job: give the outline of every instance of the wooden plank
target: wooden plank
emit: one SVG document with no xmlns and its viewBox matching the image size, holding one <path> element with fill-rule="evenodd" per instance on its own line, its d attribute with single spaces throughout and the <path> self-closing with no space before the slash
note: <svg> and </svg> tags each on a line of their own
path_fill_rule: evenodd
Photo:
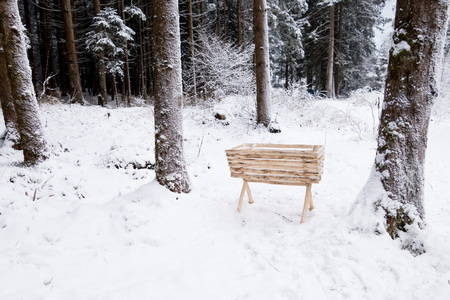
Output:
<svg viewBox="0 0 450 300">
<path fill-rule="evenodd" d="M 297 186 L 306 186 L 311 183 L 307 182 L 292 182 L 274 181 L 266 181 L 262 182 L 258 181 L 253 181 L 249 180 L 248 182 L 259 183 L 263 183 L 276 185 L 280 185 Z"/>
<path fill-rule="evenodd" d="M 311 164 L 312 165 L 300 166 L 296 165 L 274 164 L 268 164 L 254 163 L 233 162 L 229 163 L 230 168 L 237 168 L 260 169 L 264 169 L 278 171 L 276 170 L 297 171 L 302 171 L 306 172 L 317 173 L 321 172 L 323 168 L 319 166 Z"/>
<path fill-rule="evenodd" d="M 268 163 L 268 164 L 281 162 L 282 163 L 287 163 L 292 164 L 290 163 L 304 164 L 302 163 L 309 164 L 316 164 L 320 161 L 316 159 L 306 158 L 308 159 L 303 159 L 296 157 L 277 157 L 273 156 L 271 157 L 263 156 L 265 157 L 255 155 L 249 156 L 242 156 L 238 155 L 240 156 L 230 156 L 227 158 L 229 162 L 236 161 L 243 161 L 247 162 L 256 161 L 260 161 Z"/>
<path fill-rule="evenodd" d="M 266 182 L 270 181 L 285 182 L 289 182 L 310 183 L 319 183 L 320 179 L 321 179 L 320 176 L 316 177 L 297 177 L 281 176 L 259 175 L 245 174 L 235 173 L 231 173 L 231 177 L 236 178 L 242 178 L 250 182 Z"/>
<path fill-rule="evenodd" d="M 274 144 L 266 143 L 268 144 L 262 143 L 245 143 L 233 148 L 233 149 L 238 148 L 236 149 L 254 148 L 279 149 L 313 149 L 314 145 L 296 144 Z M 320 145 L 319 145 L 317 146 L 322 146 Z"/>
<path fill-rule="evenodd" d="M 288 170 L 289 168 L 293 168 L 305 170 L 313 172 L 319 172 L 323 165 L 311 163 L 305 163 L 294 161 L 278 161 L 276 162 L 264 160 L 231 160 L 228 165 L 235 167 L 263 168 L 274 169 L 279 169 L 283 170 L 284 169 Z"/>
<path fill-rule="evenodd" d="M 227 157 L 232 156 L 230 157 L 237 156 L 246 156 L 269 157 L 278 157 L 281 159 L 285 159 L 288 157 L 292 157 L 292 159 L 316 159 L 319 157 L 317 153 L 313 152 L 297 151 L 288 151 L 260 150 L 242 150 L 234 151 L 226 150 Z"/>
<path fill-rule="evenodd" d="M 253 174 L 261 174 L 266 175 L 264 174 L 272 175 L 293 176 L 307 177 L 314 176 L 318 176 L 320 172 L 314 172 L 299 170 L 277 170 L 261 169 L 257 169 L 245 167 L 240 167 L 236 168 L 231 166 L 230 168 L 232 173 Z"/>
</svg>

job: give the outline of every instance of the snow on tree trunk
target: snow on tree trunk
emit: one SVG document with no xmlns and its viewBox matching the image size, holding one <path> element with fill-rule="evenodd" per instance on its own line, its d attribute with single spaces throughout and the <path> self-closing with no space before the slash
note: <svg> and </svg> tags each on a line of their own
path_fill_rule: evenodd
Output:
<svg viewBox="0 0 450 300">
<path fill-rule="evenodd" d="M 5 125 L 6 130 L 4 139 L 7 145 L 11 145 L 13 149 L 19 150 L 21 149 L 19 132 L 16 114 L 14 107 L 14 102 L 11 93 L 10 85 L 9 80 L 7 74 L 7 65 L 4 50 L 0 50 L 0 92 L 1 108 L 2 108 Z"/>
<path fill-rule="evenodd" d="M 0 51 L 4 51 L 4 57 L 7 63 L 7 77 L 9 81 L 15 108 L 25 163 L 32 165 L 44 160 L 48 158 L 49 153 L 44 138 L 41 122 L 39 118 L 37 101 L 32 82 L 31 70 L 27 56 L 24 29 L 22 25 L 16 0 L 0 0 Z"/>
<path fill-rule="evenodd" d="M 253 0 L 253 10 L 255 55 L 255 65 L 257 96 L 257 123 L 262 124 L 267 127 L 271 120 L 271 110 L 270 106 L 271 96 L 269 56 L 268 26 L 267 19 L 267 12 L 266 14 L 267 7 L 266 0 Z"/>
<path fill-rule="evenodd" d="M 327 97 L 331 98 L 335 97 L 333 84 L 334 82 L 334 75 L 333 71 L 334 61 L 334 38 L 335 32 L 334 34 L 335 22 L 335 4 L 333 3 L 330 8 L 330 29 L 329 42 L 328 53 L 327 76 Z"/>
<path fill-rule="evenodd" d="M 182 110 L 183 100 L 181 66 L 181 49 L 178 6 L 178 0 L 168 0 L 164 1 L 154 0 L 152 2 L 153 13 L 153 44 L 155 64 L 154 65 L 155 87 L 155 106 L 154 110 L 155 126 L 155 137 L 156 177 L 159 183 L 174 192 L 184 192 L 186 193 L 190 191 L 190 185 L 186 169 L 183 152 L 182 119 Z"/>
<path fill-rule="evenodd" d="M 79 69 L 78 62 L 78 56 L 76 48 L 74 31 L 72 17 L 72 9 L 70 0 L 61 0 L 62 9 L 63 13 L 66 44 L 67 57 L 68 61 L 69 77 L 69 83 L 70 91 L 73 103 L 77 102 L 78 103 L 83 104 L 83 99 Z"/>
<path fill-rule="evenodd" d="M 400 238 L 403 242 L 403 246 L 417 253 L 423 252 L 422 245 L 418 244 L 415 235 L 419 234 L 424 222 L 424 164 L 427 141 L 427 134 L 431 108 L 437 93 L 436 80 L 437 64 L 442 53 L 449 3 L 445 0 L 398 0 L 397 4 L 393 40 L 393 46 L 390 51 L 388 73 L 386 81 L 385 96 L 379 129 L 378 146 L 373 171 L 353 208 L 353 213 L 362 211 L 358 208 L 373 204 L 377 212 L 384 216 L 386 230 L 392 238 Z"/>
</svg>

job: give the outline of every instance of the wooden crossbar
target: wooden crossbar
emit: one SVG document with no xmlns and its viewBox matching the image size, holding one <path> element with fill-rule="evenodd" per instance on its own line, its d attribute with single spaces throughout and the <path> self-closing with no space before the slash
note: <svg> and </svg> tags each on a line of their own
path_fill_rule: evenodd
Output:
<svg viewBox="0 0 450 300">
<path fill-rule="evenodd" d="M 249 203 L 254 203 L 248 182 L 259 182 L 263 183 L 285 185 L 306 186 L 305 196 L 301 220 L 301 224 L 306 221 L 307 211 L 314 208 L 312 196 L 312 184 L 320 182 L 323 171 L 325 152 L 325 147 L 321 145 L 297 145 L 275 144 L 244 144 L 225 151 L 226 153 L 231 173 L 231 177 L 243 179 L 243 185 L 239 200 L 238 211 L 241 212 L 244 195 L 247 194 L 249 199 Z"/>
</svg>

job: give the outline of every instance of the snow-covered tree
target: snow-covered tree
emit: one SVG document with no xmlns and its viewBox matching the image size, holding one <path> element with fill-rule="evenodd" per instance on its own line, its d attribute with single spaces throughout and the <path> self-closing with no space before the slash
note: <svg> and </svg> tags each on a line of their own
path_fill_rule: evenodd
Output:
<svg viewBox="0 0 450 300">
<path fill-rule="evenodd" d="M 367 86 L 374 87 L 379 87 L 379 81 L 375 78 L 376 68 L 376 54 L 374 40 L 374 26 L 381 20 L 380 11 L 383 0 L 343 0 L 339 1 L 307 0 L 308 9 L 304 15 L 306 21 L 302 38 L 305 51 L 304 67 L 306 72 L 307 84 L 314 89 L 321 91 L 331 90 L 332 85 L 338 97 L 341 92 L 345 94 L 357 89 Z M 330 14 L 330 3 L 334 3 L 334 14 Z M 333 60 L 328 58 L 332 44 Z M 331 44 L 331 37 L 330 30 L 334 27 L 333 40 Z M 335 22 L 330 22 L 333 16 Z M 331 74 L 334 80 L 329 80 Z M 330 67 L 334 67 L 332 73 Z M 327 64 L 332 62 L 335 64 Z"/>
<path fill-rule="evenodd" d="M 181 48 L 178 5 L 178 0 L 152 0 L 153 32 L 154 69 L 155 83 L 155 104 L 154 108 L 155 128 L 155 168 L 156 178 L 159 183 L 174 192 L 190 192 L 190 185 L 183 152 L 182 117 L 183 96 L 181 66 Z"/>
<path fill-rule="evenodd" d="M 424 165 L 431 108 L 437 93 L 436 79 L 438 70 L 438 65 L 443 49 L 449 5 L 448 0 L 397 0 L 393 42 L 390 53 L 383 108 L 379 128 L 378 145 L 373 170 L 353 209 L 353 214 L 359 214 L 361 207 L 375 210 L 385 219 L 379 221 L 384 224 L 384 229 L 393 238 L 400 238 L 404 247 L 416 253 L 424 252 L 423 246 L 416 238 L 425 222 L 424 199 Z M 377 231 L 384 231 L 379 225 Z"/>
<path fill-rule="evenodd" d="M 301 60 L 303 59 L 304 53 L 301 28 L 303 27 L 304 20 L 303 15 L 307 7 L 305 0 L 272 0 L 268 2 L 269 9 L 268 12 L 270 55 L 271 62 L 272 80 L 273 84 L 279 86 L 284 85 L 286 89 L 293 83 L 295 79 L 300 80 L 298 75 Z"/>
<path fill-rule="evenodd" d="M 129 28 L 124 22 L 115 9 L 107 7 L 99 11 L 98 13 L 94 18 L 93 30 L 87 34 L 86 42 L 86 48 L 92 53 L 100 58 L 99 54 L 103 53 L 105 62 L 105 69 L 107 73 L 111 75 L 113 84 L 114 96 L 117 102 L 116 80 L 116 76 L 123 80 L 124 74 L 124 64 L 123 57 L 127 49 L 127 43 L 133 40 L 134 31 Z"/>
<path fill-rule="evenodd" d="M 14 106 L 16 113 L 21 142 L 25 163 L 32 165 L 44 160 L 48 158 L 49 154 L 43 133 L 41 122 L 39 117 L 37 101 L 32 81 L 31 69 L 28 62 L 24 30 L 20 17 L 17 4 L 17 0 L 0 0 L 0 51 L 3 58 L 1 60 L 5 65 L 1 68 L 6 68 L 12 97 L 14 101 Z"/>
<path fill-rule="evenodd" d="M 195 60 L 197 77 L 195 82 L 198 84 L 198 90 L 204 98 L 210 97 L 218 99 L 227 95 L 247 95 L 254 94 L 254 75 L 252 63 L 252 58 L 253 52 L 250 48 L 241 49 L 231 43 L 220 40 L 215 34 L 208 36 L 200 33 L 198 41 L 201 46 L 195 49 Z M 194 87 L 194 80 L 191 75 L 185 83 L 186 89 L 190 92 Z"/>
</svg>

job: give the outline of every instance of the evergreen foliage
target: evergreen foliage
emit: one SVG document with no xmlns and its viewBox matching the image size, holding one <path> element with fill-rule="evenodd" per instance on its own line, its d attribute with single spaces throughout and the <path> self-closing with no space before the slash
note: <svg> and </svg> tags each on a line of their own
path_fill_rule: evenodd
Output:
<svg viewBox="0 0 450 300">
<path fill-rule="evenodd" d="M 107 73 L 123 78 L 124 74 L 123 69 L 124 62 L 123 57 L 127 51 L 127 43 L 133 40 L 134 31 L 130 29 L 118 15 L 116 10 L 108 7 L 101 10 L 98 16 L 94 17 L 93 30 L 87 34 L 86 45 L 87 50 L 95 55 L 102 51 L 105 55 Z"/>
</svg>

